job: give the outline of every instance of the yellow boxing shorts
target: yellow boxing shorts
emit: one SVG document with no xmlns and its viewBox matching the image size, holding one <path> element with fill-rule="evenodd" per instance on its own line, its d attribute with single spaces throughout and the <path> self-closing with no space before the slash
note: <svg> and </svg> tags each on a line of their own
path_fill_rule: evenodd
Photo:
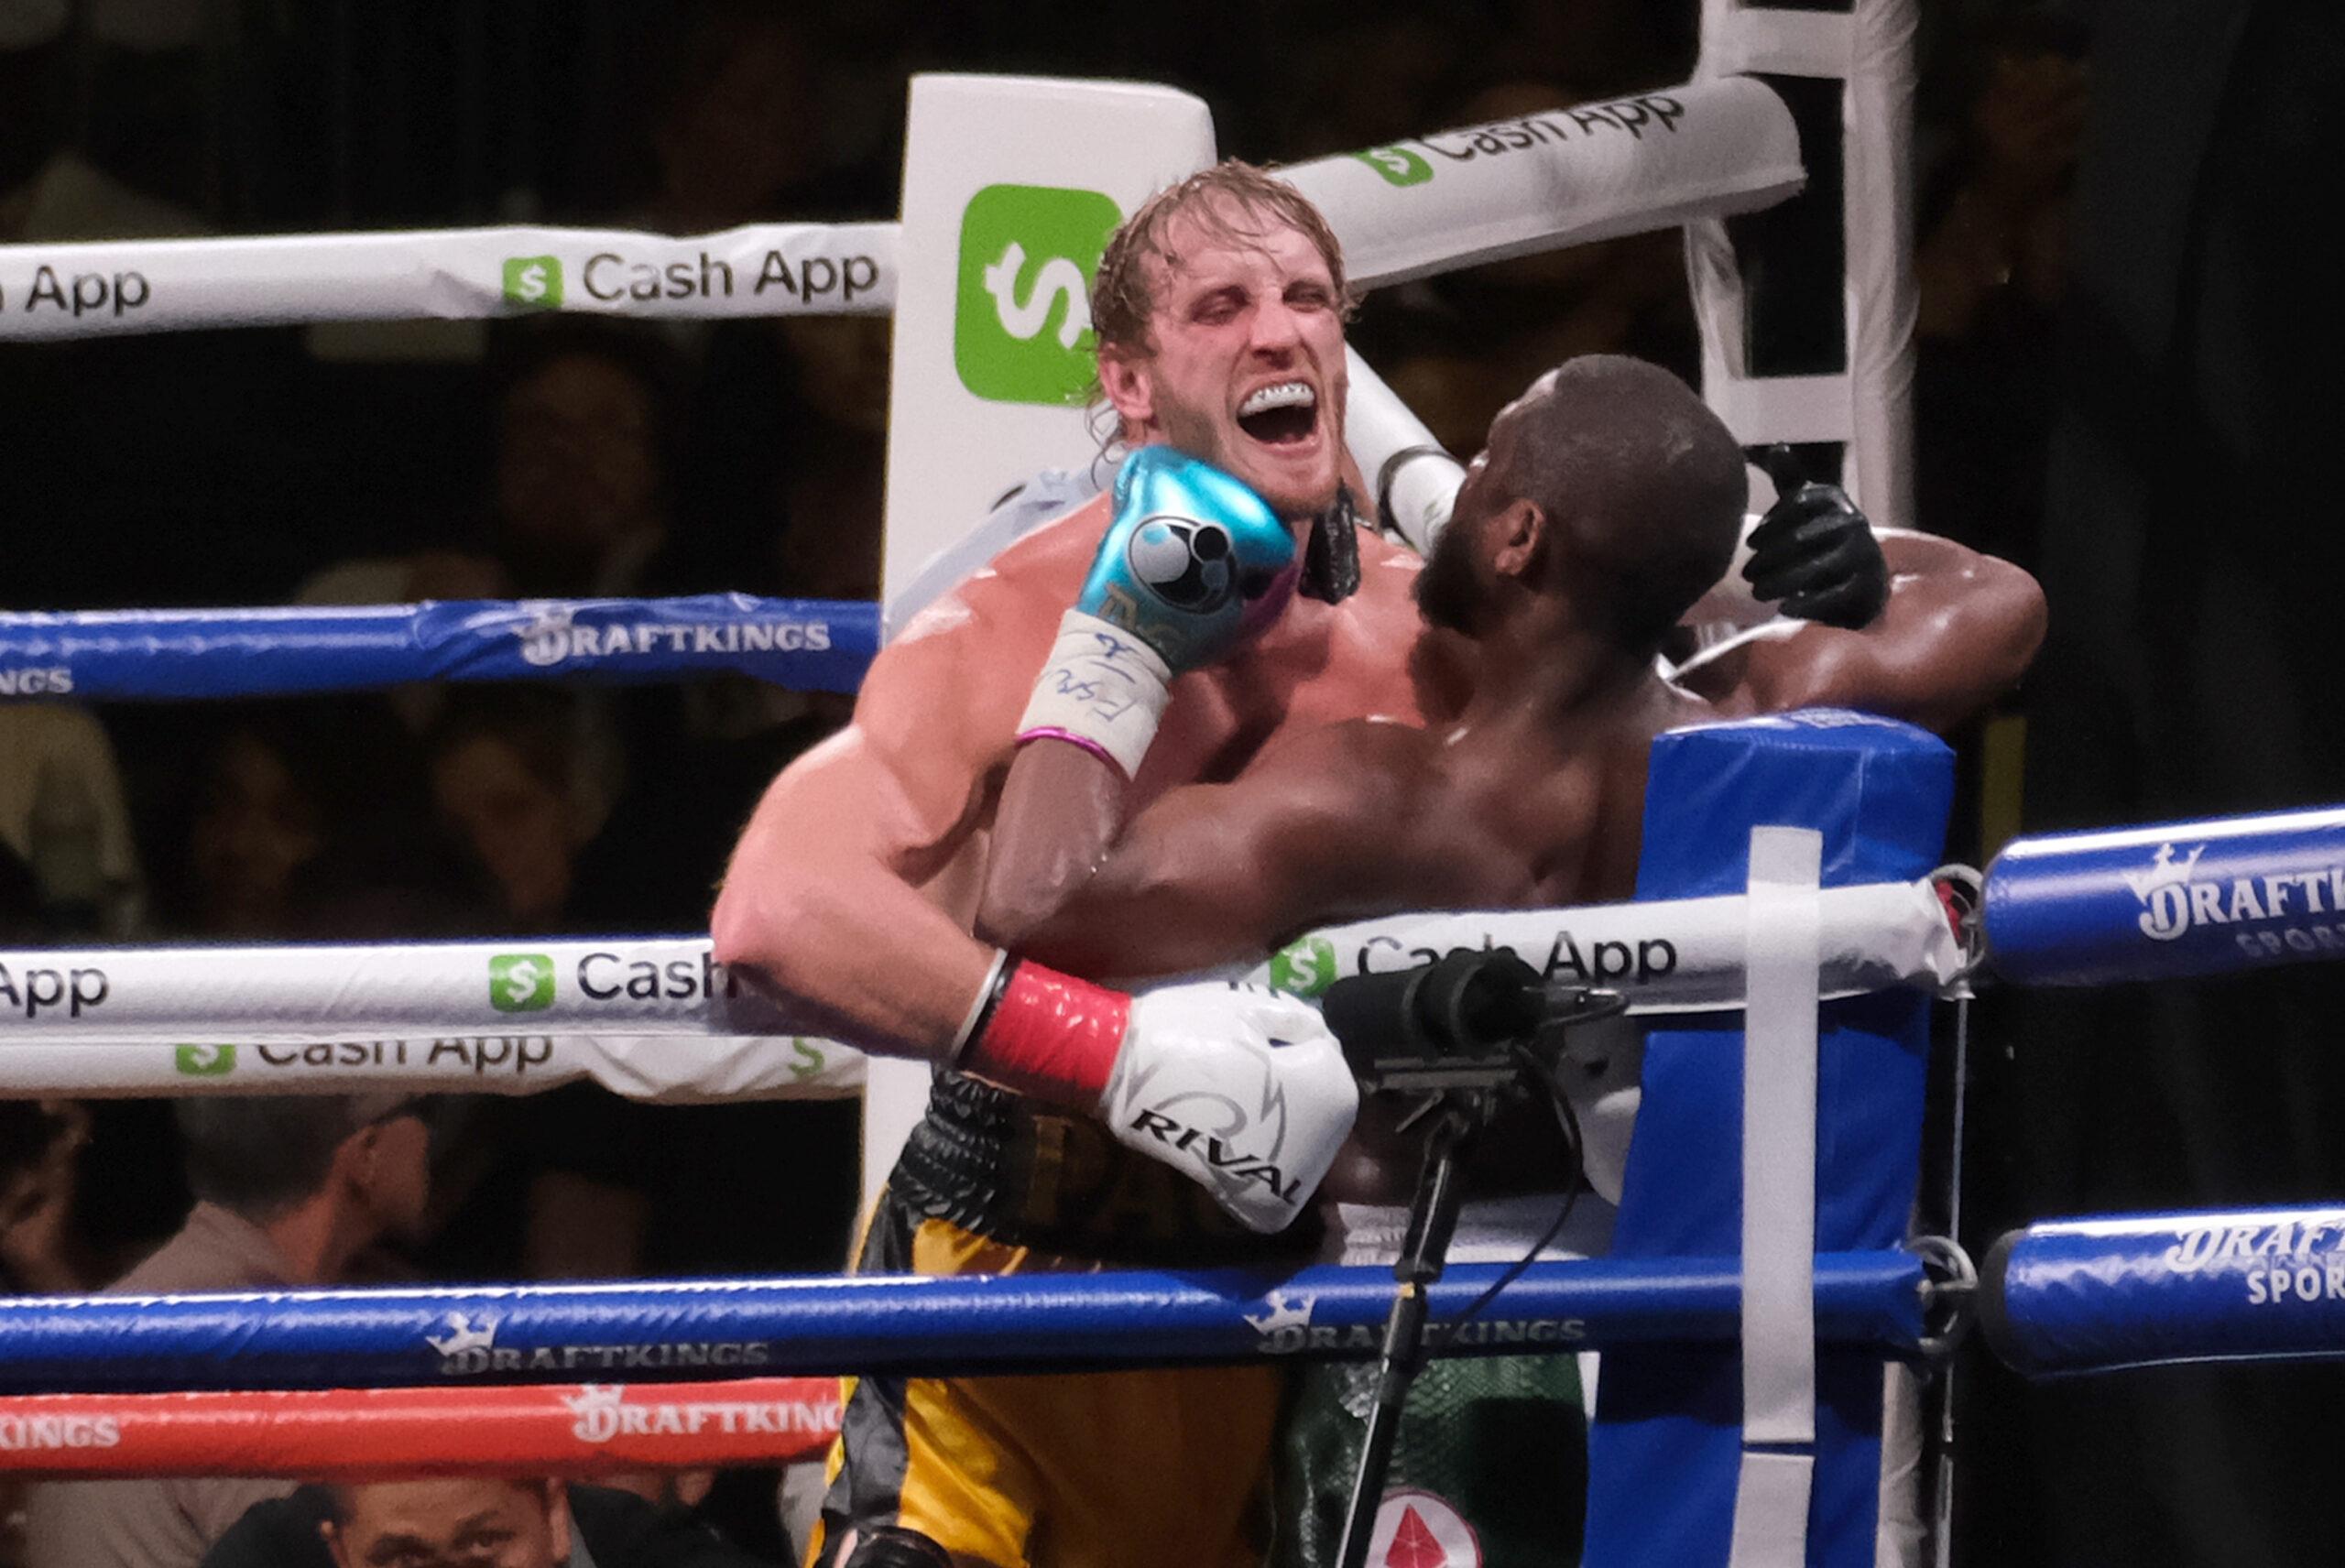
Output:
<svg viewBox="0 0 2345 1568">
<path fill-rule="evenodd" d="M 1278 1367 L 948 1378 L 876 1377 L 846 1379 L 845 1426 L 830 1457 L 828 1492 L 808 1556 L 809 1568 L 841 1568 L 863 1533 L 890 1524 L 923 1532 L 960 1559 L 1000 1568 L 1259 1568 L 1268 1544 L 1268 1473 L 1283 1376 Z M 1123 1151 L 1094 1122 L 1052 1114 L 993 1086 L 947 1074 L 867 1225 L 855 1271 L 869 1275 L 1092 1271 L 1114 1264 L 1189 1267 L 1308 1252 L 1309 1237 L 1256 1237 L 1227 1220 L 1178 1174 Z"/>
</svg>

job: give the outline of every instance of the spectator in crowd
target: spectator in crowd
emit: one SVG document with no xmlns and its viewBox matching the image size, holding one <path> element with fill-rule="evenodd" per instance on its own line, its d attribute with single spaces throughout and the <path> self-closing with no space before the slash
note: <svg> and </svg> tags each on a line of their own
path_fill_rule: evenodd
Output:
<svg viewBox="0 0 2345 1568">
<path fill-rule="evenodd" d="M 660 32 L 672 43 L 653 50 L 644 119 L 649 163 L 647 198 L 627 222 L 653 232 L 682 235 L 707 234 L 750 223 L 813 218 L 804 199 L 822 161 L 821 70 L 799 11 L 745 0 L 700 0 L 664 19 Z"/>
<path fill-rule="evenodd" d="M 186 134 L 191 83 L 201 79 L 186 47 L 201 16 L 194 7 L 99 5 L 79 21 L 87 37 L 77 41 L 75 7 L 55 0 L 15 0 L 0 6 L 0 100 L 12 105 L 0 130 L 0 243 L 44 240 L 98 240 L 197 234 L 207 227 L 201 216 L 172 199 L 191 192 L 186 148 L 200 138 Z"/>
<path fill-rule="evenodd" d="M 181 1229 L 155 1254 L 108 1289 L 113 1294 L 258 1290 L 345 1283 L 359 1275 L 366 1250 L 420 1224 L 428 1194 L 428 1134 L 421 1105 L 414 1097 L 387 1094 L 187 1099 L 173 1106 L 184 1144 L 189 1185 L 199 1200 Z M 254 1502 L 289 1492 L 291 1481 L 197 1477 L 48 1483 L 32 1489 L 27 1507 L 25 1568 L 193 1568 L 204 1552 Z"/>
<path fill-rule="evenodd" d="M 1963 41 L 1953 80 L 1959 106 L 1947 161 L 1925 188 L 1915 262 L 1918 288 L 1916 464 L 1922 521 L 1930 528 L 2023 565 L 2035 564 L 2054 402 L 2054 343 L 2067 271 L 2067 241 L 2088 87 L 2078 33 L 2038 16 L 2001 22 Z"/>
<path fill-rule="evenodd" d="M 550 931 L 565 927 L 579 853 L 599 829 L 607 809 L 608 768 L 596 768 L 595 711 L 556 690 L 524 688 L 473 688 L 453 693 L 424 742 L 431 799 L 440 820 L 484 874 L 494 909 L 484 912 L 485 923 L 497 932 Z"/>
<path fill-rule="evenodd" d="M 544 1479 L 448 1477 L 302 1487 L 287 1497 L 256 1504 L 202 1560 L 204 1568 L 432 1568 L 464 1563 L 468 1568 L 769 1568 L 773 1560 L 747 1555 L 681 1511 L 654 1505 L 624 1490 Z"/>
<path fill-rule="evenodd" d="M 510 338 L 498 373 L 502 388 L 496 409 L 496 444 L 491 483 L 496 550 L 514 596 L 631 593 L 670 531 L 671 460 L 682 430 L 676 367 L 659 341 L 596 324 L 570 321 Z"/>
<path fill-rule="evenodd" d="M 49 940 L 127 937 L 143 917 L 145 885 L 116 757 L 106 731 L 89 711 L 64 702 L 0 702 L 0 841 L 29 872 L 37 893 L 41 934 Z"/>
<path fill-rule="evenodd" d="M 677 444 L 683 434 L 682 373 L 671 350 L 658 338 L 589 317 L 517 323 L 495 340 L 488 372 L 493 384 L 493 441 L 484 507 L 485 527 L 443 547 L 393 556 L 353 558 L 315 573 L 296 591 L 295 599 L 309 604 L 385 604 L 435 599 L 633 593 L 670 535 Z"/>
<path fill-rule="evenodd" d="M 453 844 L 431 832 L 420 752 L 388 702 L 364 695 L 210 704 L 171 723 L 146 722 L 138 736 L 142 756 L 165 777 L 149 782 L 146 792 L 163 796 L 145 823 L 154 853 L 158 926 L 170 936 L 242 942 L 411 938 L 446 933 L 467 892 Z"/>
<path fill-rule="evenodd" d="M 94 1263 L 72 1223 L 79 1160 L 90 1138 L 87 1110 L 73 1101 L 0 1099 L 0 1292 L 75 1293 L 97 1284 Z"/>
</svg>

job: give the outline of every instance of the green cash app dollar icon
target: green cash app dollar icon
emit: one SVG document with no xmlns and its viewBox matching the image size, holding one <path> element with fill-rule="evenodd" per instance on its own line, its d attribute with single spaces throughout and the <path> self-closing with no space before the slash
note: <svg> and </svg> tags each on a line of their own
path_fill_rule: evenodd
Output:
<svg viewBox="0 0 2345 1568">
<path fill-rule="evenodd" d="M 993 185 L 978 190 L 964 211 L 959 251 L 954 345 L 955 370 L 967 391 L 991 401 L 1078 406 L 1088 395 L 1095 371 L 1088 295 L 1101 256 L 1122 215 L 1113 200 L 1096 191 L 1016 185 Z"/>
<path fill-rule="evenodd" d="M 1367 149 L 1351 155 L 1372 168 L 1388 183 L 1397 187 L 1405 187 L 1424 183 L 1433 178 L 1434 169 L 1422 156 L 1404 147 L 1391 146 Z"/>
<path fill-rule="evenodd" d="M 503 291 L 506 300 L 516 305 L 541 309 L 559 309 L 563 301 L 563 274 L 560 259 L 552 255 L 507 258 L 503 269 Z"/>
<path fill-rule="evenodd" d="M 1277 953 L 1270 963 L 1269 982 L 1273 990 L 1303 998 L 1315 997 L 1336 980 L 1336 956 L 1331 943 L 1325 938 L 1311 936 L 1299 939 Z"/>
<path fill-rule="evenodd" d="M 549 955 L 531 953 L 493 955 L 489 964 L 489 985 L 491 1005 L 500 1012 L 535 1011 L 551 1007 L 554 999 L 554 964 Z"/>
<path fill-rule="evenodd" d="M 212 1077 L 227 1075 L 235 1070 L 237 1051 L 234 1043 L 181 1043 L 175 1046 L 175 1067 L 178 1074 L 194 1077 Z"/>
</svg>

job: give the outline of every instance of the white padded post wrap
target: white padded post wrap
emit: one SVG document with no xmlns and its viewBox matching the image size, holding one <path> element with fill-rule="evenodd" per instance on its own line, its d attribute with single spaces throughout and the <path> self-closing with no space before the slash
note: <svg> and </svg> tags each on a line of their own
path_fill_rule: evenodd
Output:
<svg viewBox="0 0 2345 1568">
<path fill-rule="evenodd" d="M 1390 509 L 1390 521 L 1412 548 L 1426 555 L 1447 520 L 1465 470 L 1358 354 L 1347 346 L 1349 393 L 1345 432 L 1347 446 L 1374 494 L 1360 498 L 1364 506 Z"/>
<path fill-rule="evenodd" d="M 1742 1169 L 1743 1442 L 1729 1568 L 1803 1568 L 1815 1428 L 1814 1274 L 1819 975 L 1821 834 L 1807 829 L 1763 827 L 1752 831 L 1750 855 Z"/>
</svg>

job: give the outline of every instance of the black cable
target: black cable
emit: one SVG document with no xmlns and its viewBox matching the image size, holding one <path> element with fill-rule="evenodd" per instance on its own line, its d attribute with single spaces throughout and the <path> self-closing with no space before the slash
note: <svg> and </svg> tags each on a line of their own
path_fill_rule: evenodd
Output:
<svg viewBox="0 0 2345 1568">
<path fill-rule="evenodd" d="M 1446 1326 L 1451 1334 L 1477 1317 L 1506 1287 L 1516 1281 L 1561 1235 L 1585 1186 L 1583 1136 L 1567 1097 L 1547 1066 L 1520 1043 L 1510 1047 L 1510 1052 L 1522 1070 L 1536 1079 L 1546 1091 L 1567 1151 L 1570 1168 L 1561 1209 L 1543 1235 Z"/>
</svg>

